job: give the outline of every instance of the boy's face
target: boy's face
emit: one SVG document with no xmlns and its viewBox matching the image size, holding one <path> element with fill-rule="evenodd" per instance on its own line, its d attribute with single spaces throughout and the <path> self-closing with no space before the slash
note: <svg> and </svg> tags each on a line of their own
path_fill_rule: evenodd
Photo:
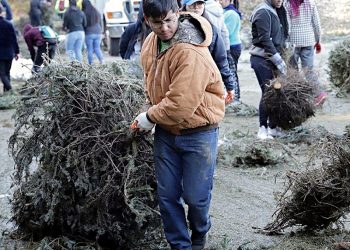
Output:
<svg viewBox="0 0 350 250">
<path fill-rule="evenodd" d="M 151 29 L 162 41 L 166 41 L 171 39 L 174 35 L 178 28 L 178 25 L 179 11 L 173 12 L 174 11 L 169 11 L 165 17 L 161 18 L 145 17 L 145 19 L 147 23 Z"/>
</svg>

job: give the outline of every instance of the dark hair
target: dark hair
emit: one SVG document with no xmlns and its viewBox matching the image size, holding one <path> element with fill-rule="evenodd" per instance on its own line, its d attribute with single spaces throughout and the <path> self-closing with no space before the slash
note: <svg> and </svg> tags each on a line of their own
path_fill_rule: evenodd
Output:
<svg viewBox="0 0 350 250">
<path fill-rule="evenodd" d="M 177 0 L 143 0 L 143 11 L 145 16 L 147 17 L 160 18 L 164 18 L 168 13 L 171 9 L 174 13 L 175 12 L 179 9 Z"/>
<path fill-rule="evenodd" d="M 232 3 L 234 7 L 238 10 L 239 10 L 239 0 L 233 0 Z"/>
<path fill-rule="evenodd" d="M 101 18 L 100 14 L 96 8 L 94 7 L 90 1 L 91 0 L 83 0 L 82 5 L 82 9 L 85 14 L 87 21 L 87 27 L 89 27 L 95 25 L 96 23 L 100 23 Z"/>
</svg>

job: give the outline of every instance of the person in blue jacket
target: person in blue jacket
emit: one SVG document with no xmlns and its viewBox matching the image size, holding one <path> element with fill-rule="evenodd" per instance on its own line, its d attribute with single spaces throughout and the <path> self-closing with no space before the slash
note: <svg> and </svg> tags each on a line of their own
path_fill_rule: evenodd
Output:
<svg viewBox="0 0 350 250">
<path fill-rule="evenodd" d="M 212 42 L 208 48 L 220 72 L 226 89 L 227 95 L 225 101 L 226 105 L 230 103 L 234 100 L 235 96 L 234 91 L 234 85 L 237 81 L 237 78 L 235 78 L 233 72 L 230 70 L 225 46 L 223 39 L 219 33 L 217 27 L 211 23 L 210 19 L 207 15 L 205 11 L 205 0 L 182 0 L 182 4 L 183 6 L 182 10 L 185 11 L 193 12 L 206 18 L 212 26 L 213 34 Z"/>
<path fill-rule="evenodd" d="M 236 78 L 238 79 L 237 69 L 238 67 L 238 61 L 241 54 L 242 47 L 241 44 L 240 36 L 241 22 L 241 14 L 235 7 L 231 2 L 231 0 L 219 0 L 219 1 L 222 6 L 224 10 L 224 21 L 229 33 L 230 51 L 231 57 L 232 55 L 234 65 L 230 68 L 234 69 L 233 73 L 234 73 Z M 240 100 L 240 92 L 239 81 L 237 80 L 236 100 Z"/>
<path fill-rule="evenodd" d="M 18 59 L 19 49 L 16 36 L 14 27 L 9 21 L 5 20 L 4 16 L 4 7 L 0 6 L 0 78 L 4 86 L 4 94 L 12 89 L 10 79 L 10 71 L 12 66 L 12 62 L 13 58 Z"/>
<path fill-rule="evenodd" d="M 151 30 L 146 23 L 144 18 L 143 15 L 142 4 L 140 4 L 140 10 L 139 8 L 138 18 L 136 22 L 127 26 L 124 32 L 121 37 L 120 42 L 120 56 L 124 59 L 129 59 L 136 60 L 139 58 L 141 50 L 142 45 L 144 41 L 147 36 L 151 31 Z"/>
</svg>

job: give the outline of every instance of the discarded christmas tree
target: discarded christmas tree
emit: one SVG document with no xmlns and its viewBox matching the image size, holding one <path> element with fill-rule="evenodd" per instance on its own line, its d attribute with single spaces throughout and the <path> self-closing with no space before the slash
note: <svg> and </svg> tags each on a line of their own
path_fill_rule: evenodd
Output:
<svg viewBox="0 0 350 250">
<path fill-rule="evenodd" d="M 266 113 L 268 114 L 270 124 L 287 130 L 299 126 L 315 113 L 314 96 L 317 86 L 305 79 L 300 73 L 290 68 L 286 76 L 280 76 L 276 78 L 267 85 L 263 97 L 263 102 L 265 106 Z"/>
<path fill-rule="evenodd" d="M 140 70 L 138 66 L 131 62 L 118 61 L 110 65 L 92 66 L 78 63 L 64 64 L 52 63 L 39 74 L 30 79 L 26 85 L 28 96 L 24 97 L 16 111 L 15 118 L 16 124 L 14 134 L 10 137 L 9 147 L 16 164 L 14 184 L 17 188 L 12 199 L 13 213 L 13 220 L 18 227 L 19 232 L 39 240 L 46 236 L 54 237 L 63 236 L 79 241 L 86 240 L 96 242 L 103 246 L 116 249 L 131 249 L 141 244 L 151 244 L 151 240 L 159 235 L 160 222 L 155 193 L 156 184 L 153 169 L 152 141 L 150 136 L 130 131 L 129 126 L 145 100 L 141 78 L 136 77 Z"/>
</svg>

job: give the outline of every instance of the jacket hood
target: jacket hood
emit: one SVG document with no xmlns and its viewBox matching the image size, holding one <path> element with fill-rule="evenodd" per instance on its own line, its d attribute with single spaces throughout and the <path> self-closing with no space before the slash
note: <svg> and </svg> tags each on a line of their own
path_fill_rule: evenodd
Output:
<svg viewBox="0 0 350 250">
<path fill-rule="evenodd" d="M 207 0 L 205 6 L 205 11 L 208 12 L 213 15 L 217 17 L 221 17 L 222 16 L 224 12 L 222 7 L 219 3 L 214 0 Z"/>
<path fill-rule="evenodd" d="M 233 4 L 229 4 L 228 6 L 224 8 L 225 12 L 227 10 L 232 10 L 236 12 L 240 17 L 240 19 L 242 19 L 242 15 L 241 12 L 236 9 Z"/>
<path fill-rule="evenodd" d="M 212 28 L 209 22 L 205 18 L 198 15 L 194 13 L 186 12 L 182 12 L 179 19 L 179 27 L 172 39 L 170 41 L 170 45 L 178 43 L 188 43 L 193 44 L 199 46 L 208 47 L 211 43 L 213 34 L 212 32 Z"/>
<path fill-rule="evenodd" d="M 24 35 L 30 30 L 33 28 L 31 24 L 26 24 L 24 27 L 24 32 L 23 30 L 24 34 Z"/>
</svg>

